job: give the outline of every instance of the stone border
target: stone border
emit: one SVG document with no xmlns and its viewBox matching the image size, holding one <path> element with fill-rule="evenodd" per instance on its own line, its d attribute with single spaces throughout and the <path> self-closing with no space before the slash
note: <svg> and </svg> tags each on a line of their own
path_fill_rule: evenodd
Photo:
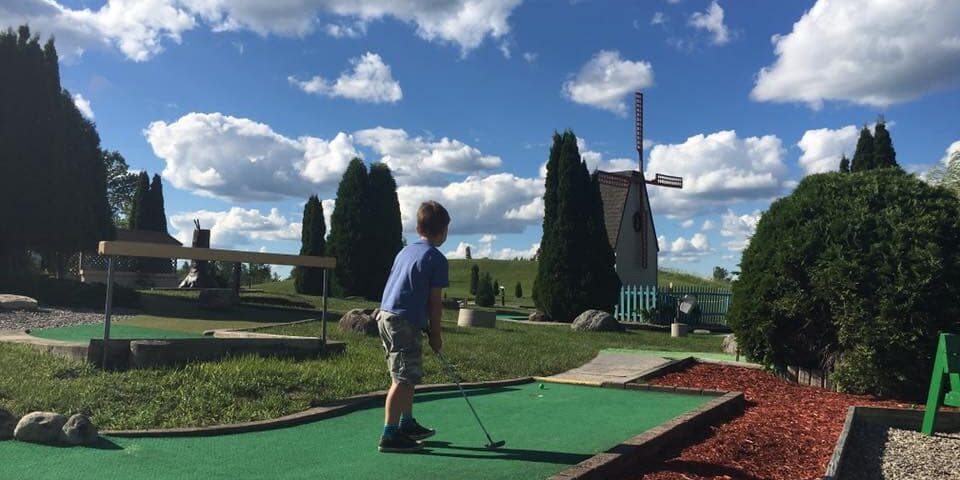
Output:
<svg viewBox="0 0 960 480">
<path fill-rule="evenodd" d="M 849 435 L 859 424 L 866 423 L 879 424 L 893 428 L 906 429 L 920 431 L 924 409 L 915 409 L 851 406 L 848 410 L 844 426 L 827 467 L 823 480 L 836 480 L 841 475 L 845 452 L 849 445 Z M 939 411 L 937 415 L 937 427 L 942 430 L 955 430 L 960 429 L 960 412 L 948 411 Z"/>
<path fill-rule="evenodd" d="M 640 384 L 627 384 L 626 389 L 663 391 L 691 394 L 698 392 L 705 395 L 721 395 L 698 408 L 667 421 L 608 450 L 550 477 L 549 480 L 568 480 L 607 479 L 624 473 L 670 448 L 684 443 L 686 437 L 709 426 L 742 414 L 745 407 L 744 395 L 740 392 L 730 392 L 726 393 L 709 390 L 644 385 Z"/>
<path fill-rule="evenodd" d="M 697 359 L 692 356 L 683 358 L 672 360 L 664 364 L 646 371 L 635 378 L 624 382 L 626 384 L 636 383 L 642 380 L 645 381 L 664 376 L 668 374 L 683 370 L 697 363 Z"/>
<path fill-rule="evenodd" d="M 300 412 L 273 419 L 205 427 L 195 427 L 164 429 L 132 430 L 104 430 L 99 433 L 104 436 L 129 437 L 183 437 L 206 436 L 253 432 L 288 427 L 343 415 L 357 410 L 376 400 L 383 400 L 388 391 L 383 390 L 349 397 L 325 406 L 316 407 Z M 498 381 L 460 383 L 465 389 L 477 388 L 503 387 L 530 383 L 534 380 L 529 377 Z M 421 393 L 457 389 L 456 384 L 416 385 L 416 392 Z"/>
</svg>

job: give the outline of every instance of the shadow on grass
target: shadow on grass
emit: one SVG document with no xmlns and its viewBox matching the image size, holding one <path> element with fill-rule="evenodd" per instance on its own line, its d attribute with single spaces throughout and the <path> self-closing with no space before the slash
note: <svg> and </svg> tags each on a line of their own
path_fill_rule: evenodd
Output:
<svg viewBox="0 0 960 480">
<path fill-rule="evenodd" d="M 142 312 L 146 315 L 186 319 L 193 319 L 215 321 L 235 321 L 239 320 L 257 323 L 277 323 L 290 322 L 314 318 L 319 319 L 321 315 L 321 310 L 295 310 L 287 308 L 274 308 L 266 305 L 258 306 L 251 306 L 241 305 L 228 310 L 207 310 L 199 308 L 196 299 L 147 294 L 141 294 Z M 327 317 L 328 321 L 338 321 L 341 314 L 328 310 Z"/>
<path fill-rule="evenodd" d="M 58 443 L 52 444 L 41 444 L 50 447 L 67 449 L 74 448 L 89 448 L 101 450 L 122 450 L 124 448 L 105 437 L 99 436 L 95 443 L 88 445 L 71 445 Z"/>
<path fill-rule="evenodd" d="M 437 441 L 425 441 L 423 445 L 429 449 L 425 454 L 436 456 L 477 459 L 498 460 L 516 460 L 540 463 L 547 463 L 567 465 L 574 465 L 588 459 L 592 455 L 586 454 L 548 451 L 524 449 L 514 449 L 502 447 L 495 449 L 489 449 L 481 447 L 467 447 L 454 445 L 449 442 Z M 444 452 L 433 450 L 434 448 L 462 452 L 479 452 L 477 453 L 466 453 Z"/>
</svg>

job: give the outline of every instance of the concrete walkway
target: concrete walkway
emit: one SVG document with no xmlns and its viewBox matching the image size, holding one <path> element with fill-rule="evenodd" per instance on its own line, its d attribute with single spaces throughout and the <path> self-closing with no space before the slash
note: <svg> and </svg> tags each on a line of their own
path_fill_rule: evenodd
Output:
<svg viewBox="0 0 960 480">
<path fill-rule="evenodd" d="M 601 385 L 605 383 L 614 383 L 623 384 L 634 381 L 648 372 L 671 362 L 669 359 L 651 355 L 640 355 L 633 353 L 624 353 L 601 351 L 594 359 L 580 367 L 552 376 L 537 379 L 551 382 L 590 385 Z"/>
</svg>

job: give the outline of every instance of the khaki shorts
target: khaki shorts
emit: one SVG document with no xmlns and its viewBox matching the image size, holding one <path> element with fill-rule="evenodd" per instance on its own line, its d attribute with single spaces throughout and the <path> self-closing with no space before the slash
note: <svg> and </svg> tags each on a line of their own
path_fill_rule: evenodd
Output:
<svg viewBox="0 0 960 480">
<path fill-rule="evenodd" d="M 377 322 L 380 336 L 385 352 L 385 356 L 393 382 L 414 385 L 419 384 L 423 377 L 422 358 L 422 334 L 406 320 L 390 312 L 380 311 L 377 317 Z"/>
</svg>

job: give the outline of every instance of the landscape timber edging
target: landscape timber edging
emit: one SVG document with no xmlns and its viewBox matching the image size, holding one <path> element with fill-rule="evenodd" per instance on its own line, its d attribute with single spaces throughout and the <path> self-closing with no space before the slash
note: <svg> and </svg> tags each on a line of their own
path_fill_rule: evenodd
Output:
<svg viewBox="0 0 960 480">
<path fill-rule="evenodd" d="M 273 419 L 203 427 L 192 427 L 165 429 L 127 430 L 104 430 L 99 433 L 103 436 L 124 437 L 185 437 L 208 436 L 253 432 L 294 426 L 319 420 L 338 416 L 353 412 L 376 400 L 383 400 L 388 391 L 382 390 L 349 397 L 324 406 L 314 407 L 307 410 Z M 479 388 L 502 387 L 531 383 L 533 380 L 530 376 L 508 380 L 465 383 L 460 384 L 464 389 Z M 456 390 L 458 386 L 451 384 L 416 385 L 416 392 L 421 393 L 437 391 Z"/>
<path fill-rule="evenodd" d="M 925 410 L 921 408 L 915 409 L 878 407 L 850 406 L 848 410 L 844 426 L 827 467 L 823 480 L 836 480 L 842 474 L 843 460 L 850 443 L 849 439 L 852 432 L 859 424 L 866 423 L 880 424 L 892 428 L 919 431 Z M 960 412 L 948 411 L 939 411 L 937 417 L 937 427 L 947 430 L 955 430 L 960 429 Z"/>
<path fill-rule="evenodd" d="M 657 456 L 667 449 L 683 444 L 685 438 L 694 432 L 743 413 L 745 406 L 744 394 L 740 392 L 720 392 L 709 390 L 662 387 L 638 384 L 628 384 L 625 388 L 634 389 L 664 390 L 679 393 L 693 393 L 699 391 L 706 395 L 721 395 L 692 411 L 682 414 L 640 434 L 610 449 L 551 476 L 548 480 L 573 480 L 606 479 L 623 473 L 646 460 Z"/>
<path fill-rule="evenodd" d="M 667 374 L 676 372 L 687 368 L 698 362 L 697 359 L 692 356 L 670 361 L 662 365 L 653 368 L 644 372 L 635 378 L 629 380 L 623 383 L 628 384 L 635 383 L 641 380 L 646 381 L 655 378 L 661 377 Z"/>
</svg>

